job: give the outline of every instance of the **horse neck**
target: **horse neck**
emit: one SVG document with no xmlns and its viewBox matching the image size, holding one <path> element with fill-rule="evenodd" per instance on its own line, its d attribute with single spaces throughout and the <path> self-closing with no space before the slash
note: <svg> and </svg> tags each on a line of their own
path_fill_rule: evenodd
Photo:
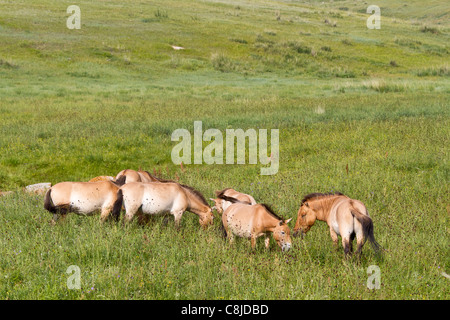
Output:
<svg viewBox="0 0 450 320">
<path fill-rule="evenodd" d="M 188 202 L 188 210 L 198 215 L 202 214 L 206 212 L 208 208 L 209 207 L 202 202 L 198 197 L 198 196 L 194 194 L 188 190 L 184 188 L 183 189 L 185 192 Z"/>
<path fill-rule="evenodd" d="M 316 213 L 316 219 L 320 221 L 327 221 L 331 208 L 333 204 L 336 200 L 338 196 L 332 196 L 328 197 L 321 198 L 312 201 L 308 201 L 310 207 L 313 208 Z"/>
<path fill-rule="evenodd" d="M 275 217 L 271 214 L 270 213 L 266 213 L 267 216 L 268 214 L 268 217 L 264 219 L 263 225 L 263 229 L 266 231 L 273 232 L 277 225 L 279 225 L 279 224 L 281 220 Z"/>
</svg>

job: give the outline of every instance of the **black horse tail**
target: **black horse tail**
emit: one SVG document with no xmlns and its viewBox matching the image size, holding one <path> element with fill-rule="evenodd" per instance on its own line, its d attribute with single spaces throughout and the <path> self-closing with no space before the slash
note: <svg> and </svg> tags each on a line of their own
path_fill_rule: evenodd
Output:
<svg viewBox="0 0 450 320">
<path fill-rule="evenodd" d="M 120 213 L 122 208 L 123 200 L 123 194 L 122 189 L 119 189 L 117 193 L 117 198 L 113 205 L 112 216 L 116 222 L 117 221 L 118 221 L 120 217 Z"/>
<path fill-rule="evenodd" d="M 121 176 L 117 179 L 115 181 L 111 181 L 116 185 L 119 186 L 119 187 L 125 184 L 126 182 L 126 177 L 127 176 L 123 175 Z"/>
<path fill-rule="evenodd" d="M 364 242 L 368 240 L 371 244 L 372 247 L 376 253 L 380 252 L 382 248 L 375 239 L 374 234 L 374 228 L 372 219 L 368 216 L 363 214 L 353 207 L 350 211 L 353 216 L 361 223 L 363 230 L 364 240 L 365 238 Z"/>
<path fill-rule="evenodd" d="M 55 207 L 51 198 L 51 193 L 52 189 L 51 188 L 46 192 L 44 202 L 44 208 L 51 213 L 55 213 L 54 214 L 57 212 L 57 208 Z"/>
<path fill-rule="evenodd" d="M 225 227 L 223 223 L 223 220 L 220 225 L 220 230 L 223 237 L 223 238 L 227 238 L 227 232 Z"/>
</svg>

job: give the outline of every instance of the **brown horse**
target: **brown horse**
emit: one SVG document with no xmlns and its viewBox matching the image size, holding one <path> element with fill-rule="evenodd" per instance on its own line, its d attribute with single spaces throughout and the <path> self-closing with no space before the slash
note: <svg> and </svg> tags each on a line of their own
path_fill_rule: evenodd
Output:
<svg viewBox="0 0 450 320">
<path fill-rule="evenodd" d="M 131 221 L 136 214 L 141 221 L 145 220 L 144 215 L 162 214 L 168 212 L 174 216 L 176 227 L 179 227 L 181 217 L 186 210 L 198 215 L 200 224 L 203 228 L 212 223 L 213 219 L 212 210 L 207 202 L 201 193 L 191 187 L 174 182 L 165 180 L 164 183 L 156 183 L 152 182 L 148 183 L 135 182 L 124 184 L 117 192 L 120 205 L 116 205 L 112 215 L 119 217 L 122 202 L 126 212 L 124 220 L 127 222 Z"/>
<path fill-rule="evenodd" d="M 336 247 L 338 244 L 338 234 L 342 239 L 342 244 L 346 255 L 352 253 L 352 242 L 355 236 L 357 240 L 357 248 L 356 253 L 360 254 L 365 241 L 368 239 L 377 253 L 381 247 L 375 240 L 373 230 L 373 222 L 369 215 L 365 206 L 361 201 L 350 198 L 338 192 L 329 194 L 317 193 L 313 193 L 306 196 L 302 200 L 294 230 L 294 236 L 297 236 L 300 231 L 302 235 L 309 231 L 309 230 L 316 220 L 326 221 L 329 227 L 331 237 Z"/>
<path fill-rule="evenodd" d="M 268 235 L 272 234 L 274 239 L 283 251 L 288 251 L 291 247 L 290 230 L 288 224 L 292 219 L 285 220 L 274 213 L 270 207 L 264 204 L 258 204 L 250 205 L 246 203 L 242 203 L 236 200 L 224 211 L 222 218 L 222 223 L 231 244 L 236 236 L 251 239 L 251 245 L 252 249 L 256 249 L 256 239 L 261 236 L 265 236 L 265 247 L 269 248 L 270 239 Z"/>
<path fill-rule="evenodd" d="M 212 209 L 216 209 L 218 213 L 222 214 L 233 202 L 226 199 L 231 198 L 238 200 L 242 203 L 246 203 L 250 205 L 256 204 L 255 199 L 250 195 L 239 192 L 231 188 L 227 188 L 222 190 L 214 192 L 216 193 L 216 199 L 210 198 L 210 200 L 214 201 L 215 204 Z"/>
<path fill-rule="evenodd" d="M 141 170 L 137 171 L 130 169 L 126 169 L 121 171 L 117 174 L 115 181 L 120 181 L 124 183 L 137 182 L 159 182 L 160 180 L 152 175 L 147 171 L 145 171 Z"/>
<path fill-rule="evenodd" d="M 53 214 L 53 223 L 58 220 L 59 215 L 64 218 L 70 211 L 81 215 L 91 215 L 99 211 L 101 212 L 101 221 L 105 221 L 117 203 L 117 194 L 119 186 L 110 181 L 99 181 L 97 182 L 64 182 L 58 183 L 50 188 L 45 195 L 44 208 Z"/>
</svg>

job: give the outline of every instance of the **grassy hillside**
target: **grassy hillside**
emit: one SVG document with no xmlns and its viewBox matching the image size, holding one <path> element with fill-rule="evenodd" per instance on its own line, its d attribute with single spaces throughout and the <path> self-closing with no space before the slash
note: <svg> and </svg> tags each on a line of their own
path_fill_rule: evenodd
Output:
<svg viewBox="0 0 450 320">
<path fill-rule="evenodd" d="M 445 1 L 381 1 L 381 30 L 369 30 L 366 26 L 368 3 L 358 1 L 80 1 L 82 29 L 70 31 L 66 26 L 68 1 L 0 1 L 0 191 L 13 190 L 14 194 L 0 198 L 0 298 L 5 299 L 43 298 L 48 299 L 222 299 L 448 299 L 448 281 L 441 272 L 450 274 L 448 257 L 449 177 L 449 7 Z M 367 245 L 361 262 L 343 260 L 342 250 L 334 252 L 326 223 L 317 223 L 303 240 L 294 239 L 294 250 L 284 255 L 274 247 L 266 253 L 261 242 L 256 253 L 249 256 L 249 242 L 242 240 L 232 249 L 220 236 L 218 218 L 211 230 L 201 231 L 194 215 L 185 212 L 180 232 L 157 216 L 148 227 L 99 224 L 98 219 L 73 216 L 55 227 L 49 225 L 50 216 L 42 207 L 42 197 L 24 195 L 20 188 L 37 182 L 84 181 L 98 175 L 114 175 L 123 169 L 140 167 L 195 187 L 209 199 L 217 189 L 232 187 L 271 205 L 282 216 L 295 218 L 302 196 L 311 192 L 340 191 L 365 203 L 374 220 L 376 240 L 387 250 L 384 259 L 378 259 Z M 171 132 L 180 127 L 192 131 L 194 121 L 202 120 L 204 129 L 280 129 L 280 170 L 275 176 L 260 176 L 260 165 L 185 165 L 183 170 L 171 162 Z M 78 265 L 82 271 L 82 290 L 67 290 L 65 270 L 71 265 Z M 382 289 L 369 291 L 366 286 L 368 265 L 380 266 Z M 172 45 L 186 48 L 175 51 Z"/>
</svg>

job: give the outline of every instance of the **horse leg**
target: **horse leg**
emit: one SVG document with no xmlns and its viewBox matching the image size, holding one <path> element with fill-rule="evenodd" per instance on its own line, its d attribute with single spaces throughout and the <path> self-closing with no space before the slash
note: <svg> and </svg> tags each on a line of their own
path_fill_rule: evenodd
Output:
<svg viewBox="0 0 450 320">
<path fill-rule="evenodd" d="M 139 225 L 146 225 L 149 221 L 149 215 L 145 214 L 142 212 L 138 212 L 137 216 Z"/>
<path fill-rule="evenodd" d="M 229 242 L 231 246 L 234 242 L 235 237 L 233 233 L 231 231 L 227 230 L 227 234 L 229 241 Z"/>
<path fill-rule="evenodd" d="M 164 226 L 166 226 L 169 220 L 169 215 L 168 214 L 164 214 L 163 223 Z"/>
<path fill-rule="evenodd" d="M 139 208 L 132 207 L 130 208 L 126 207 L 126 212 L 124 217 L 124 221 L 125 223 L 129 223 L 132 220 L 139 209 Z"/>
<path fill-rule="evenodd" d="M 101 217 L 100 215 L 101 222 L 105 222 L 108 218 L 112 210 L 112 206 L 104 206 L 106 207 L 102 207 L 101 212 Z"/>
<path fill-rule="evenodd" d="M 256 238 L 257 237 L 253 236 L 251 238 L 251 244 L 252 250 L 255 250 L 256 248 Z"/>
<path fill-rule="evenodd" d="M 177 211 L 171 212 L 174 216 L 175 221 L 175 225 L 176 229 L 179 229 L 180 223 L 181 218 L 184 211 L 185 210 L 181 210 Z"/>
<path fill-rule="evenodd" d="M 357 249 L 355 253 L 360 257 L 362 252 L 362 248 L 364 244 L 364 236 L 362 232 L 361 232 L 356 235 L 357 241 Z"/>
<path fill-rule="evenodd" d="M 329 228 L 331 239 L 332 237 L 333 244 L 336 250 L 338 250 L 338 236 L 337 234 L 331 226 Z"/>
<path fill-rule="evenodd" d="M 344 248 L 344 252 L 346 257 L 348 257 L 352 252 L 352 244 L 348 236 L 344 236 L 343 238 L 342 236 L 342 244 Z"/>
<path fill-rule="evenodd" d="M 268 249 L 269 247 L 270 241 L 270 237 L 266 235 L 265 238 L 265 248 Z"/>
<path fill-rule="evenodd" d="M 69 209 L 65 207 L 61 207 L 60 209 L 59 207 L 55 213 L 53 213 L 52 221 L 51 219 L 51 224 L 54 225 L 56 224 L 58 220 L 60 221 L 64 221 L 66 217 L 68 212 L 69 212 Z"/>
</svg>

